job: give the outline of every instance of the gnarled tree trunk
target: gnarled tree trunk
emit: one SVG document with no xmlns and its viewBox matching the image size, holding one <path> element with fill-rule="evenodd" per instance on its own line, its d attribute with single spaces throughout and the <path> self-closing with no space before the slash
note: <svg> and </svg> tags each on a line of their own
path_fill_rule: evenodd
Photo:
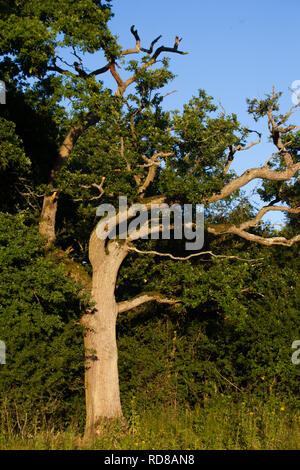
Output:
<svg viewBox="0 0 300 470">
<path fill-rule="evenodd" d="M 95 303 L 93 313 L 85 315 L 83 322 L 86 328 L 85 335 L 86 361 L 85 386 L 86 390 L 86 424 L 85 439 L 101 432 L 101 426 L 105 420 L 123 417 L 120 399 L 118 372 L 118 353 L 116 339 L 116 323 L 118 311 L 118 306 L 115 299 L 115 288 L 118 271 L 121 264 L 127 253 L 126 245 L 115 240 L 110 242 L 105 247 L 105 241 L 98 239 L 95 230 L 90 239 L 89 255 L 93 270 L 92 298 Z"/>
</svg>

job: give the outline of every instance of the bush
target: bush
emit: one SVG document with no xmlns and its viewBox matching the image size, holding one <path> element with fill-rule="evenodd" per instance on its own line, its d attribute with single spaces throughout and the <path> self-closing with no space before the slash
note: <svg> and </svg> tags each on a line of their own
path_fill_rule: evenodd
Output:
<svg viewBox="0 0 300 470">
<path fill-rule="evenodd" d="M 179 313 L 174 309 L 149 304 L 119 319 L 119 364 L 121 379 L 122 404 L 126 411 L 132 395 L 136 396 L 138 406 L 164 403 L 173 405 L 187 403 L 193 406 L 218 393 L 222 393 L 237 396 L 242 393 L 247 393 L 262 399 L 273 396 L 280 402 L 287 402 L 292 406 L 299 406 L 299 367 L 291 362 L 293 340 L 300 339 L 299 314 L 299 304 L 300 288 L 295 272 L 294 259 L 281 268 L 282 259 L 277 258 L 275 252 L 262 252 L 265 258 L 260 266 L 250 267 L 245 275 L 239 269 L 239 277 L 227 279 L 223 272 L 223 284 L 212 290 L 212 296 L 195 308 Z M 218 282 L 220 268 L 213 263 L 207 272 L 211 285 Z M 231 301 L 225 301 L 221 291 L 230 290 Z M 237 302 L 242 315 L 238 314 L 234 309 Z"/>
<path fill-rule="evenodd" d="M 43 246 L 36 229 L 27 227 L 23 215 L 14 216 L 0 213 L 0 295 L 1 299 L 0 314 L 0 339 L 6 343 L 6 365 L 0 365 L 0 396 L 2 412 L 14 426 L 21 422 L 30 421 L 39 424 L 41 419 L 67 423 L 74 418 L 83 421 L 84 413 L 84 369 L 83 365 L 84 355 L 82 332 L 78 322 L 85 308 L 86 301 L 80 294 L 80 287 L 67 278 L 63 265 L 54 264 L 45 255 Z"/>
</svg>

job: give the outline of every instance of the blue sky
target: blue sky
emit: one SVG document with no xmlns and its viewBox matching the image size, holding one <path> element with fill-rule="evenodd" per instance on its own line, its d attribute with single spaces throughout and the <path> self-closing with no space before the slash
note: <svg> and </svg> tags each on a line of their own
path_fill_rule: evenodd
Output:
<svg viewBox="0 0 300 470">
<path fill-rule="evenodd" d="M 178 77 L 166 88 L 166 92 L 177 89 L 165 101 L 167 108 L 178 109 L 202 88 L 218 102 L 220 100 L 227 113 L 236 113 L 241 123 L 250 128 L 263 132 L 262 143 L 249 151 L 239 153 L 233 167 L 239 173 L 250 167 L 262 165 L 275 150 L 268 142 L 266 122 L 255 123 L 247 111 L 246 98 L 263 97 L 275 87 L 276 91 L 282 91 L 282 112 L 287 111 L 292 105 L 290 88 L 294 80 L 300 80 L 300 39 L 300 0 L 249 0 L 245 2 L 241 0 L 153 0 L 114 0 L 112 3 L 115 16 L 109 24 L 113 33 L 118 36 L 123 48 L 133 47 L 134 39 L 129 30 L 131 25 L 135 25 L 139 32 L 142 46 L 148 47 L 154 38 L 162 34 L 159 45 L 173 46 L 176 34 L 183 38 L 180 46 L 181 50 L 188 51 L 188 55 L 171 54 L 170 68 Z M 107 74 L 101 77 L 105 83 L 114 90 L 115 86 Z M 278 214 L 266 217 L 274 222 L 282 220 Z M 300 109 L 293 116 L 294 123 L 300 120 Z"/>
<path fill-rule="evenodd" d="M 180 0 L 114 0 L 112 3 L 115 16 L 110 24 L 113 33 L 119 36 L 120 43 L 126 48 L 133 45 L 133 38 L 128 30 L 133 23 L 137 27 L 144 45 L 149 45 L 152 39 L 160 34 L 164 35 L 160 43 L 169 46 L 173 46 L 175 34 L 183 38 L 180 49 L 190 52 L 188 56 L 171 55 L 171 68 L 178 76 L 171 86 L 179 90 L 177 94 L 169 98 L 171 107 L 184 103 L 200 88 L 204 88 L 210 94 L 221 101 L 227 112 L 236 112 L 245 118 L 246 107 L 245 102 L 246 97 L 262 96 L 271 90 L 273 85 L 278 90 L 285 91 L 287 105 L 290 105 L 290 93 L 288 89 L 293 81 L 300 78 L 299 62 L 300 54 L 299 48 L 300 4 L 299 0 L 288 0 L 284 2 L 277 0 L 253 0 L 246 2 L 239 0 L 188 0 L 184 2 Z"/>
</svg>

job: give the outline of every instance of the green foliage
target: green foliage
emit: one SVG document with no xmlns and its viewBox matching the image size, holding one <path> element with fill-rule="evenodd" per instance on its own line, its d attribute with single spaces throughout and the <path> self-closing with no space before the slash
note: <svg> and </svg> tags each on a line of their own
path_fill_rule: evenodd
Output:
<svg viewBox="0 0 300 470">
<path fill-rule="evenodd" d="M 27 227 L 22 213 L 16 216 L 0 213 L 0 255 L 1 277 L 0 294 L 1 298 L 0 317 L 0 339 L 6 343 L 6 364 L 1 366 L 0 394 L 1 408 L 5 406 L 9 413 L 19 413 L 19 419 L 23 421 L 25 414 L 28 418 L 34 413 L 37 425 L 43 417 L 66 422 L 75 416 L 79 416 L 84 403 L 83 386 L 83 361 L 84 357 L 81 328 L 77 323 L 83 313 L 87 302 L 78 291 L 80 287 L 67 278 L 63 266 L 59 266 L 45 258 L 44 249 L 35 229 Z"/>
<path fill-rule="evenodd" d="M 30 0 L 22 1 L 14 0 L 8 5 L 4 0 L 0 5 L 1 16 L 0 27 L 0 53 L 13 55 L 16 64 L 26 76 L 43 75 L 46 71 L 48 64 L 56 60 L 57 47 L 73 47 L 83 52 L 93 53 L 105 45 L 109 59 L 119 53 L 115 41 L 107 27 L 107 23 L 111 16 L 109 1 L 77 0 L 46 0 Z"/>
<path fill-rule="evenodd" d="M 300 336 L 298 315 L 300 285 L 294 274 L 298 269 L 292 254 L 288 264 L 279 257 L 279 248 L 270 253 L 267 249 L 256 251 L 265 258 L 257 263 L 245 263 L 236 261 L 236 269 L 228 263 L 200 263 L 192 268 L 187 266 L 188 277 L 181 263 L 176 271 L 184 274 L 177 283 L 171 282 L 167 274 L 171 269 L 164 264 L 167 284 L 181 286 L 186 308 L 180 311 L 174 307 L 165 308 L 153 305 L 142 307 L 136 312 L 130 312 L 119 320 L 119 332 L 120 368 L 123 405 L 127 409 L 130 397 L 135 394 L 139 406 L 149 406 L 153 403 L 171 405 L 178 403 L 194 405 L 217 393 L 246 393 L 265 399 L 270 395 L 299 408 L 299 395 L 298 391 L 299 369 L 291 360 L 293 341 Z M 143 273 L 146 280 L 151 279 L 152 273 Z M 126 281 L 131 284 L 130 280 L 126 271 Z"/>
<path fill-rule="evenodd" d="M 155 102 L 162 102 L 162 97 L 159 101 L 159 96 L 157 92 L 152 96 L 154 91 L 159 89 L 165 86 L 169 82 L 175 78 L 174 74 L 169 70 L 169 59 L 165 57 L 162 61 L 162 67 L 158 68 L 152 70 L 141 67 L 138 61 L 134 60 L 129 61 L 129 64 L 126 69 L 127 70 L 135 73 L 135 88 L 136 94 L 130 97 L 137 101 L 137 96 L 142 96 L 143 100 L 143 104 L 150 104 L 154 97 Z M 146 55 L 143 59 L 144 63 L 149 62 L 150 56 Z"/>
<path fill-rule="evenodd" d="M 51 114 L 51 122 L 48 136 L 44 138 L 44 150 L 41 164 L 43 184 L 48 183 L 49 173 L 53 167 L 53 161 L 59 149 L 52 147 L 54 137 L 56 144 L 61 142 L 61 130 L 65 138 L 66 130 L 73 118 L 73 124 L 82 125 L 89 111 L 97 114 L 101 97 L 101 85 L 94 76 L 88 77 L 82 66 L 84 54 L 104 53 L 108 62 L 119 57 L 119 46 L 106 25 L 111 17 L 110 1 L 92 0 L 44 1 L 38 0 L 22 2 L 15 0 L 8 7 L 4 1 L 0 5 L 1 16 L 0 25 L 0 53 L 1 59 L 0 76 L 6 83 L 7 90 L 13 87 L 26 93 L 26 102 L 32 107 L 36 106 L 37 115 L 43 113 L 41 122 L 45 123 Z M 21 113 L 24 128 L 28 127 L 28 120 Z M 45 178 L 45 159 L 49 164 L 47 178 Z M 53 124 L 57 126 L 56 135 L 52 136 Z M 69 100 L 68 115 L 64 108 Z M 45 144 L 51 139 L 50 148 Z M 12 102 L 9 96 L 8 103 Z M 38 140 L 35 135 L 34 142 Z"/>
<path fill-rule="evenodd" d="M 0 152 L 1 156 L 0 165 L 0 176 L 1 180 L 0 199 L 1 201 L 0 206 L 2 210 L 15 210 L 21 198 L 16 190 L 19 186 L 19 190 L 22 188 L 21 179 L 27 176 L 30 170 L 31 163 L 24 150 L 23 143 L 20 138 L 16 134 L 15 129 L 16 125 L 12 122 L 0 117 Z"/>
<path fill-rule="evenodd" d="M 65 132 L 66 118 L 66 113 L 57 103 L 57 99 L 53 93 L 55 85 L 53 79 L 46 79 L 41 86 L 36 86 L 25 91 L 13 83 L 8 83 L 7 88 L 7 104 L 0 107 L 0 114 L 4 119 L 14 122 L 14 127 L 15 139 L 21 140 L 27 158 L 29 171 L 25 172 L 19 171 L 18 178 L 26 176 L 26 182 L 27 190 L 22 189 L 22 193 L 28 193 L 28 187 L 31 191 L 31 204 L 36 194 L 40 194 L 48 183 L 50 171 L 53 166 L 61 139 Z M 10 158 L 15 154 L 11 151 Z"/>
<path fill-rule="evenodd" d="M 272 94 L 266 94 L 266 98 L 258 100 L 257 98 L 252 99 L 247 99 L 248 107 L 248 112 L 253 115 L 253 118 L 257 121 L 262 117 L 266 116 L 268 112 L 273 111 L 279 111 L 279 100 L 282 94 L 281 92 L 275 93 L 274 90 Z M 277 120 L 279 120 L 279 116 L 278 118 Z"/>
<path fill-rule="evenodd" d="M 9 173 L 13 173 L 15 176 L 18 175 L 26 174 L 30 166 L 30 160 L 26 156 L 22 147 L 22 143 L 18 137 L 15 132 L 15 124 L 4 119 L 0 118 L 1 127 L 0 128 L 0 146 L 1 155 L 0 170 L 2 174 L 2 178 Z"/>
<path fill-rule="evenodd" d="M 69 232 L 68 244 L 75 235 L 83 246 L 95 225 L 95 216 L 96 208 L 99 203 L 109 203 L 117 207 L 119 195 L 126 195 L 129 203 L 138 201 L 140 197 L 137 181 L 145 181 L 150 167 L 144 162 L 161 152 L 161 164 L 158 168 L 153 183 L 146 189 L 145 198 L 163 193 L 172 201 L 196 204 L 222 187 L 232 174 L 222 175 L 228 157 L 227 146 L 238 143 L 242 144 L 247 134 L 240 126 L 235 116 L 214 115 L 217 108 L 203 90 L 186 105 L 182 113 L 171 114 L 162 109 L 162 100 L 157 92 L 153 94 L 153 88 L 158 89 L 169 78 L 165 70 L 161 77 L 159 69 L 155 71 L 155 78 L 151 76 L 152 72 L 143 71 L 142 78 L 137 76 L 137 94 L 129 95 L 123 104 L 104 91 L 98 107 L 98 114 L 101 118 L 95 127 L 89 128 L 79 139 L 66 165 L 60 173 L 57 179 L 58 188 L 73 201 L 71 211 L 68 205 L 61 204 L 63 212 L 60 216 L 58 228 L 62 230 L 60 240 L 65 242 L 66 238 L 63 232 Z M 100 201 L 99 186 L 104 177 L 104 192 Z M 223 213 L 222 207 L 219 213 Z"/>
</svg>

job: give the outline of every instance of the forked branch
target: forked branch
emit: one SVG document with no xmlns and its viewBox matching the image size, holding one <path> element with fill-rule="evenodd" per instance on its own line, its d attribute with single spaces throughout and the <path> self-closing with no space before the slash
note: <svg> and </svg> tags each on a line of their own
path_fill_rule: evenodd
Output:
<svg viewBox="0 0 300 470">
<path fill-rule="evenodd" d="M 162 36 L 161 35 L 155 38 L 151 43 L 149 49 L 141 47 L 141 41 L 137 29 L 134 29 L 134 24 L 130 30 L 134 37 L 136 41 L 135 48 L 127 49 L 121 52 L 122 56 L 134 53 L 145 52 L 148 54 L 152 54 L 148 61 L 147 61 L 141 65 L 140 70 L 144 70 L 153 65 L 157 60 L 159 56 L 162 52 L 177 53 L 183 55 L 188 54 L 188 52 L 179 51 L 178 47 L 181 40 L 177 35 L 175 38 L 174 47 L 159 46 L 152 55 L 153 47 L 156 43 Z M 136 78 L 136 72 L 128 79 L 124 82 L 116 71 L 114 66 L 113 68 L 111 63 L 110 66 L 110 70 L 118 85 L 116 96 L 122 97 L 124 93 L 128 86 L 134 82 Z"/>
<path fill-rule="evenodd" d="M 229 146 L 229 153 L 226 165 L 225 166 L 223 173 L 224 175 L 227 174 L 228 171 L 234 158 L 235 153 L 238 151 L 248 150 L 249 149 L 255 145 L 259 144 L 261 141 L 261 135 L 259 132 L 247 129 L 248 132 L 253 132 L 257 133 L 259 137 L 257 141 L 251 142 L 251 144 L 247 146 L 243 147 L 242 145 L 238 145 L 235 147 L 232 145 Z"/>
<path fill-rule="evenodd" d="M 163 159 L 168 157 L 174 155 L 174 152 L 164 153 L 166 152 L 157 152 L 157 153 L 152 156 L 153 157 L 148 158 L 144 155 L 142 155 L 143 160 L 144 158 L 145 164 L 141 165 L 145 168 L 148 167 L 148 172 L 146 177 L 143 183 L 139 185 L 138 192 L 141 198 L 142 197 L 149 186 L 154 180 L 157 170 L 161 163 L 160 159 L 163 158 Z"/>
</svg>

